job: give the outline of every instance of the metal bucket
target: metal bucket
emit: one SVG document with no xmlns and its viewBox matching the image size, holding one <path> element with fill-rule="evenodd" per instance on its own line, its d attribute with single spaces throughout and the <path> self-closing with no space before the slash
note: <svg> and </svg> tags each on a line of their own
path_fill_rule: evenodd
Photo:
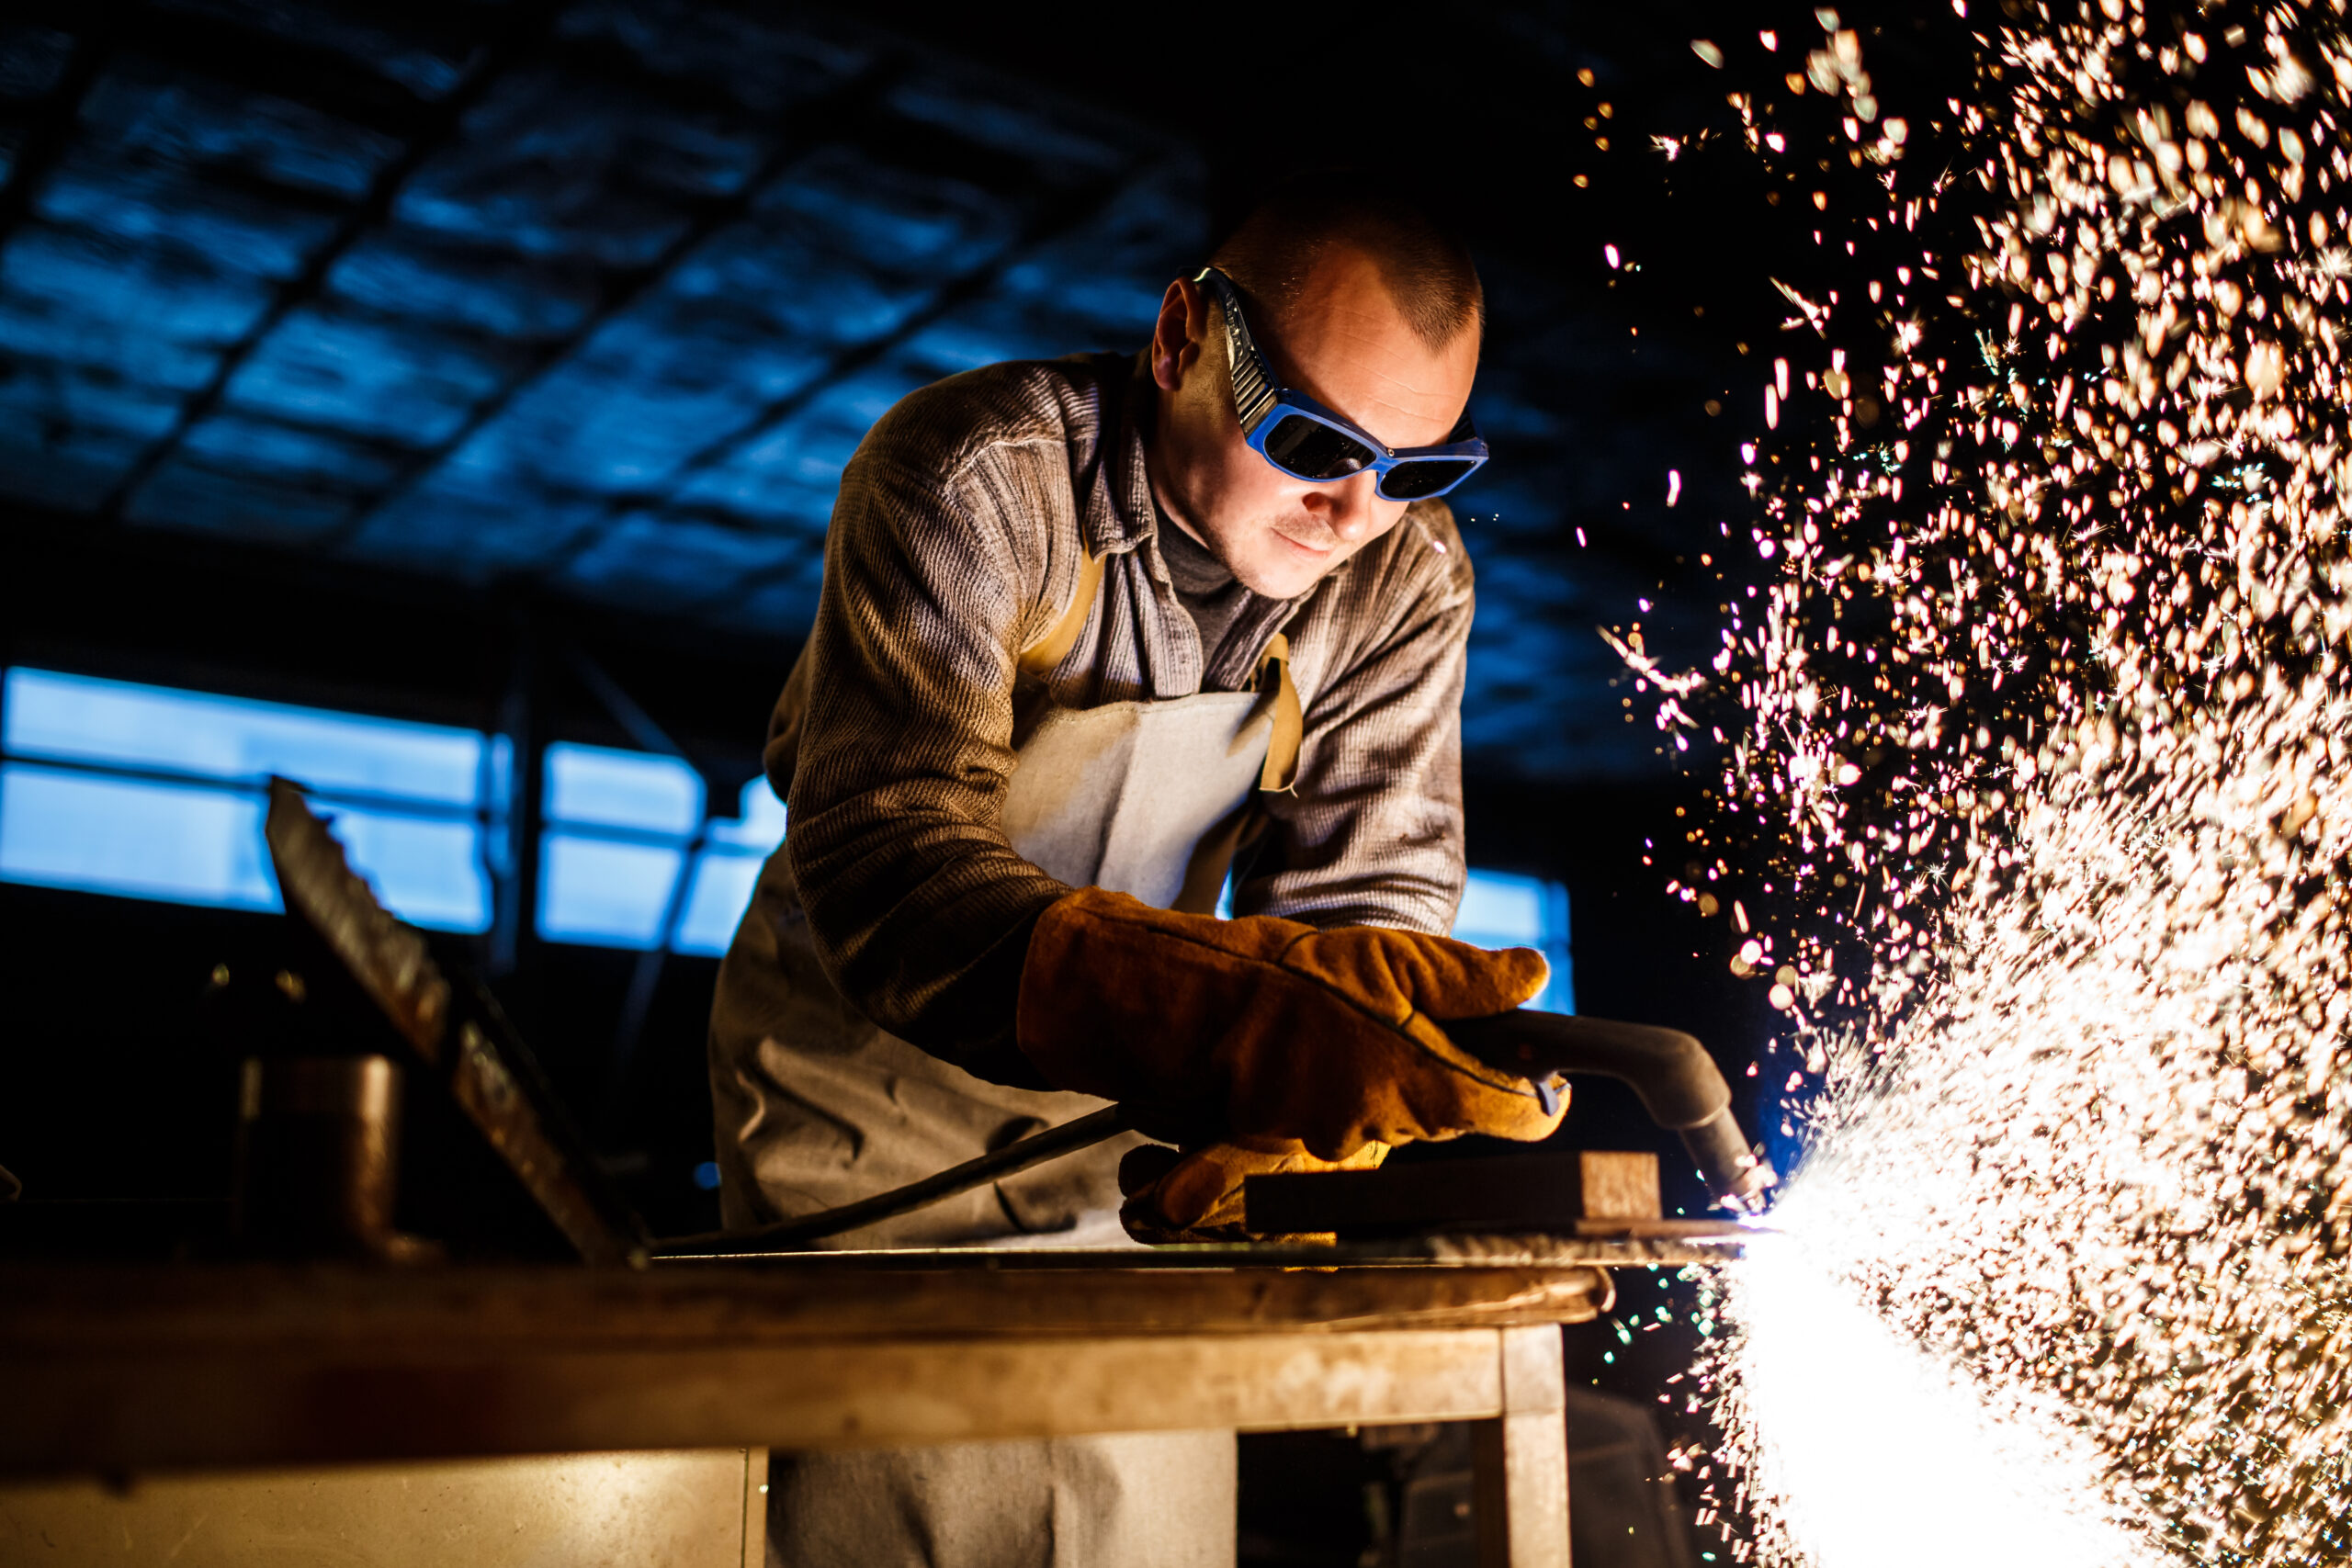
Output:
<svg viewBox="0 0 2352 1568">
<path fill-rule="evenodd" d="M 301 1056 L 251 1058 L 244 1061 L 241 1090 L 234 1231 L 245 1250 L 280 1257 L 353 1256 L 389 1257 L 400 1250 L 392 1225 L 397 1189 L 401 1074 L 395 1062 L 372 1055 L 343 1057 Z"/>
</svg>

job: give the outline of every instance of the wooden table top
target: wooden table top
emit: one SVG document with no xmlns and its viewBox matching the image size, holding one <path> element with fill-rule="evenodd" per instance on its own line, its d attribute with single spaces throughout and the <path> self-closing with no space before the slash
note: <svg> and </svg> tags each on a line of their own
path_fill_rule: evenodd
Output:
<svg viewBox="0 0 2352 1568">
<path fill-rule="evenodd" d="M 272 1348 L 362 1351 L 416 1342 L 476 1350 L 790 1340 L 1305 1332 L 1512 1325 L 1584 1321 L 1606 1309 L 1612 1296 L 1606 1269 L 1589 1262 L 1238 1266 L 1227 1248 L 1178 1263 L 1167 1254 L 834 1253 L 753 1262 L 666 1263 L 641 1269 L 502 1265 L 401 1268 L 334 1264 L 0 1263 L 0 1367 L 24 1357 L 115 1349 Z"/>
<path fill-rule="evenodd" d="M 0 1475 L 641 1448 L 809 1447 L 1067 1433 L 1474 1418 L 1501 1407 L 1500 1330 L 1589 1320 L 1612 1300 L 1608 1270 L 1589 1261 L 1275 1265 L 1225 1255 L 952 1253 L 821 1254 L 763 1262 L 621 1268 L 223 1263 L 0 1263 Z"/>
</svg>

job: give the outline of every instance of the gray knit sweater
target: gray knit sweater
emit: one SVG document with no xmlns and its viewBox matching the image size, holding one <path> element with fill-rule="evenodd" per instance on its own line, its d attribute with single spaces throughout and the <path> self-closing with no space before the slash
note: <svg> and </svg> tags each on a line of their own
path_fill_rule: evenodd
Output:
<svg viewBox="0 0 2352 1568">
<path fill-rule="evenodd" d="M 1204 649 L 1161 560 L 1143 453 L 1155 389 L 1136 360 L 1108 355 L 988 366 L 911 393 L 877 422 L 845 468 L 828 536 L 820 604 L 810 639 L 772 719 L 764 765 L 791 810 L 786 856 L 819 957 L 839 991 L 874 1023 L 981 1072 L 1009 1034 L 1020 959 L 1037 915 L 1067 889 L 1011 850 L 999 826 L 1013 754 L 1015 661 L 1069 606 L 1086 550 L 1106 562 L 1093 615 L 1047 682 L 1054 702 L 1071 708 L 1246 688 L 1268 637 L 1287 632 L 1306 728 L 1295 793 L 1267 796 L 1271 831 L 1235 894 L 1238 912 L 1279 914 L 1323 927 L 1376 924 L 1439 933 L 1450 929 L 1464 883 L 1458 707 L 1473 605 L 1472 570 L 1446 504 L 1425 501 L 1297 601 L 1248 600 L 1217 648 Z"/>
</svg>

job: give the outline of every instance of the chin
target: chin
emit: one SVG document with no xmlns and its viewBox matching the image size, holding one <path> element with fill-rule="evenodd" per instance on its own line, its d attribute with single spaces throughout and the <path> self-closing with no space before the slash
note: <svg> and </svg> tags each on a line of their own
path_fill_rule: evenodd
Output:
<svg viewBox="0 0 2352 1568">
<path fill-rule="evenodd" d="M 1251 592 L 1262 597 L 1276 599 L 1292 599 L 1305 593 L 1326 573 L 1328 564 L 1294 560 L 1261 560 L 1252 563 L 1249 570 L 1236 570 L 1235 576 Z"/>
</svg>

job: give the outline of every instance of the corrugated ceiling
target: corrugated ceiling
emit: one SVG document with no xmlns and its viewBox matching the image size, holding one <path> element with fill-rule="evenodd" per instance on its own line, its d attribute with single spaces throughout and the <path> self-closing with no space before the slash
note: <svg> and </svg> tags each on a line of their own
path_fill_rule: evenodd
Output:
<svg viewBox="0 0 2352 1568">
<path fill-rule="evenodd" d="M 153 0 L 141 7 L 66 7 L 0 28 L 0 493 L 104 527 L 177 530 L 479 581 L 521 579 L 575 600 L 790 639 L 812 615 L 825 523 L 840 468 L 871 421 L 908 389 L 989 360 L 1140 345 L 1167 277 L 1197 263 L 1209 236 L 1203 154 L 1179 136 L 1005 73 L 791 12 L 660 4 L 376 5 L 335 0 Z M 1569 549 L 1576 516 L 1657 487 L 1640 438 L 1651 379 L 1579 373 L 1623 349 L 1617 327 L 1571 308 L 1541 273 L 1489 259 L 1498 321 L 1475 410 L 1503 459 L 1459 497 L 1482 583 L 1465 722 L 1474 761 L 1537 776 L 1619 773 L 1649 763 L 1655 738 L 1622 728 L 1594 623 L 1622 615 L 1645 568 Z"/>
</svg>

